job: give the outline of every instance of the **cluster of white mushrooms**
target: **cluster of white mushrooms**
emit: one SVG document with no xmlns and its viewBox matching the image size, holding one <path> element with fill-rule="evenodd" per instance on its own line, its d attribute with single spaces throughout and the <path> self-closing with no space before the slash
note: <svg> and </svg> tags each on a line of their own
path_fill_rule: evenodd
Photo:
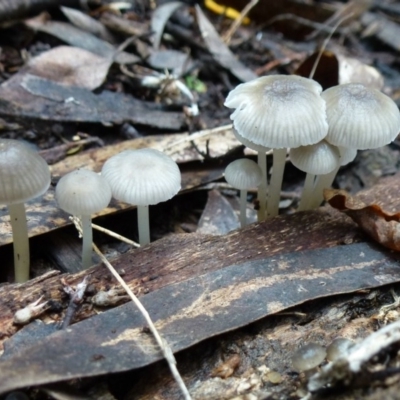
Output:
<svg viewBox="0 0 400 400">
<path fill-rule="evenodd" d="M 139 241 L 142 246 L 150 243 L 150 236 L 148 206 L 168 200 L 178 193 L 181 187 L 181 177 L 179 167 L 171 158 L 158 150 L 150 149 L 141 149 L 137 150 L 126 150 L 112 157 L 104 164 L 101 175 L 89 170 L 79 169 L 68 173 L 59 180 L 56 189 L 56 199 L 61 209 L 81 219 L 83 243 L 82 252 L 82 269 L 92 266 L 92 237 L 91 216 L 108 206 L 112 196 L 118 200 L 138 206 L 138 223 Z M 28 232 L 24 203 L 45 193 L 50 185 L 50 170 L 45 160 L 37 153 L 21 142 L 9 139 L 0 139 L 0 203 L 8 206 L 13 235 L 15 282 L 26 282 L 29 278 L 29 266 L 30 262 Z"/>
<path fill-rule="evenodd" d="M 288 148 L 290 159 L 295 166 L 307 174 L 298 210 L 305 210 L 318 207 L 323 199 L 323 189 L 331 186 L 340 166 L 345 165 L 355 158 L 358 150 L 378 148 L 387 144 L 394 140 L 400 131 L 400 113 L 396 104 L 387 96 L 378 90 L 369 88 L 357 83 L 353 83 L 335 86 L 322 92 L 321 86 L 314 80 L 297 76 L 270 75 L 240 85 L 230 92 L 225 102 L 225 106 L 236 109 L 231 116 L 236 136 L 241 143 L 258 152 L 258 164 L 243 171 L 238 164 L 227 166 L 226 179 L 233 187 L 243 190 L 244 174 L 249 175 L 247 189 L 254 186 L 255 177 L 261 174 L 262 178 L 258 186 L 258 198 L 260 205 L 258 213 L 258 221 L 278 215 L 280 195 L 286 158 Z M 266 152 L 273 148 L 273 164 L 269 187 L 267 191 L 267 177 Z M 240 174 L 241 186 L 235 186 L 235 173 Z"/>
</svg>

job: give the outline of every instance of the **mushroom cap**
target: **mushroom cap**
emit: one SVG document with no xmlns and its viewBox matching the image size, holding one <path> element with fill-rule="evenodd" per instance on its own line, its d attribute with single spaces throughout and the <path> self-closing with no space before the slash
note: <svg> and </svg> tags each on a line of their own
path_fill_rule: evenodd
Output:
<svg viewBox="0 0 400 400">
<path fill-rule="evenodd" d="M 258 145 L 245 138 L 239 134 L 236 130 L 237 129 L 233 129 L 234 136 L 235 136 L 237 140 L 245 146 L 252 150 L 259 152 L 265 152 L 265 153 L 271 150 L 270 148 L 260 145 Z"/>
<path fill-rule="evenodd" d="M 293 355 L 292 358 L 292 365 L 294 369 L 300 372 L 304 371 L 309 370 L 316 367 L 322 363 L 326 356 L 326 352 L 325 348 L 320 345 L 316 343 L 310 343 L 298 349 Z"/>
<path fill-rule="evenodd" d="M 259 185 L 262 179 L 262 173 L 261 169 L 258 164 L 253 161 L 249 159 L 244 158 L 233 161 L 229 164 L 225 170 L 225 178 L 228 183 L 235 188 L 242 190 L 246 190 Z"/>
<path fill-rule="evenodd" d="M 225 102 L 225 106 L 236 109 L 231 116 L 234 127 L 241 136 L 258 145 L 273 148 L 297 147 L 317 143 L 325 137 L 328 131 L 325 108 L 325 103 L 320 95 L 322 88 L 318 83 L 310 79 L 297 76 L 272 75 L 259 78 L 249 82 L 241 84 L 229 93 Z"/>
<path fill-rule="evenodd" d="M 339 161 L 341 166 L 347 165 L 355 159 L 357 155 L 357 149 L 349 148 L 338 146 L 340 157 Z"/>
<path fill-rule="evenodd" d="M 334 361 L 348 354 L 348 353 L 350 349 L 354 344 L 355 343 L 351 340 L 346 338 L 337 338 L 332 341 L 332 342 L 327 348 L 327 360 L 330 361 Z"/>
<path fill-rule="evenodd" d="M 291 149 L 289 153 L 291 161 L 297 168 L 305 172 L 316 175 L 322 175 L 327 174 L 339 166 L 340 153 L 338 148 L 330 144 L 324 140 L 323 140 L 315 144 L 307 146 L 302 146 L 297 148 Z"/>
<path fill-rule="evenodd" d="M 60 179 L 56 187 L 55 196 L 60 208 L 73 215 L 90 215 L 98 212 L 108 206 L 112 196 L 111 189 L 107 181 L 100 175 L 92 171 L 83 169 L 78 169 L 67 174 Z"/>
<path fill-rule="evenodd" d="M 49 166 L 43 158 L 36 152 L 23 143 L 16 140 L 8 139 L 0 139 L 0 204 L 10 204 L 23 203 L 29 200 L 37 197 L 45 193 L 49 187 L 51 178 Z"/>
<path fill-rule="evenodd" d="M 332 144 L 339 146 L 357 149 L 368 149 L 381 147 L 389 143 L 394 140 L 400 131 L 400 113 L 398 108 L 394 101 L 384 94 L 376 89 L 368 88 L 358 82 L 330 87 L 321 94 L 326 103 L 329 129 L 326 140 Z"/>
<path fill-rule="evenodd" d="M 110 158 L 104 165 L 102 170 L 102 174 L 109 183 L 114 197 L 118 200 L 131 204 L 142 206 L 157 204 L 164 201 L 168 200 L 178 193 L 181 187 L 181 177 L 178 165 L 167 155 L 157 150 L 148 148 L 136 150 L 126 150 Z"/>
</svg>

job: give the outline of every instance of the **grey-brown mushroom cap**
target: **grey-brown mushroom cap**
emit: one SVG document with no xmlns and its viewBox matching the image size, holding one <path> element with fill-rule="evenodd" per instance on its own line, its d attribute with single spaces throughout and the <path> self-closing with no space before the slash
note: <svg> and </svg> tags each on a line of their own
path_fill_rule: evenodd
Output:
<svg viewBox="0 0 400 400">
<path fill-rule="evenodd" d="M 315 144 L 291 149 L 289 153 L 291 162 L 299 169 L 305 172 L 316 175 L 323 175 L 333 171 L 339 166 L 340 158 L 339 148 L 330 144 L 324 140 Z"/>
<path fill-rule="evenodd" d="M 294 369 L 300 372 L 309 370 L 316 367 L 322 363 L 326 356 L 326 352 L 325 348 L 320 345 L 316 343 L 310 343 L 305 345 L 299 349 L 293 354 L 292 359 L 292 365 Z"/>
<path fill-rule="evenodd" d="M 241 136 L 258 145 L 273 148 L 297 147 L 317 143 L 325 137 L 328 131 L 325 108 L 325 103 L 320 95 L 322 88 L 318 83 L 310 79 L 297 76 L 272 75 L 270 76 L 262 77 L 238 86 L 229 93 L 225 102 L 225 106 L 236 109 L 231 116 L 234 127 Z"/>
<path fill-rule="evenodd" d="M 384 94 L 376 89 L 368 88 L 361 84 L 357 83 L 349 83 L 351 84 L 339 85 L 326 90 L 321 94 L 326 103 L 329 129 L 326 139 L 329 142 L 337 146 L 347 147 L 357 149 L 369 149 L 381 147 L 393 141 L 400 132 L 400 113 L 398 108 L 394 101 Z"/>
<path fill-rule="evenodd" d="M 140 206 L 153 205 L 168 200 L 178 193 L 181 187 L 181 175 L 178 165 L 167 155 L 157 150 L 148 148 L 136 150 L 126 150 L 110 158 L 104 165 L 102 170 L 102 174 L 109 183 L 114 197 L 118 200 L 131 204 Z"/>
<path fill-rule="evenodd" d="M 225 178 L 228 183 L 235 188 L 242 190 L 246 190 L 255 187 L 259 185 L 262 179 L 262 173 L 261 169 L 258 164 L 253 161 L 249 159 L 239 159 L 230 163 L 225 170 Z"/>
<path fill-rule="evenodd" d="M 25 144 L 16 140 L 8 139 L 0 139 L 0 204 L 12 204 L 23 203 L 29 200 L 37 197 L 45 193 L 49 187 L 51 178 L 49 166 L 43 158 L 36 152 L 31 149 Z"/>
<path fill-rule="evenodd" d="M 78 169 L 67 174 L 60 179 L 56 187 L 55 196 L 60 208 L 73 215 L 91 215 L 100 211 L 107 207 L 112 197 L 111 189 L 107 181 L 100 175 L 92 171 L 83 169 Z"/>
</svg>

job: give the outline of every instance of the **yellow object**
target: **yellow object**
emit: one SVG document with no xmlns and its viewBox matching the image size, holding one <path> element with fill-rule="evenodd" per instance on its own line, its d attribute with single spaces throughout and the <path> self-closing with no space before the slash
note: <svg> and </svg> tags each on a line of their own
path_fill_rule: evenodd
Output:
<svg viewBox="0 0 400 400">
<path fill-rule="evenodd" d="M 207 8 L 215 13 L 223 15 L 229 18 L 234 20 L 238 18 L 240 16 L 240 12 L 230 7 L 228 7 L 218 4 L 212 0 L 205 0 L 205 5 Z M 247 25 L 248 24 L 250 23 L 250 19 L 246 16 L 243 20 L 243 24 Z"/>
</svg>

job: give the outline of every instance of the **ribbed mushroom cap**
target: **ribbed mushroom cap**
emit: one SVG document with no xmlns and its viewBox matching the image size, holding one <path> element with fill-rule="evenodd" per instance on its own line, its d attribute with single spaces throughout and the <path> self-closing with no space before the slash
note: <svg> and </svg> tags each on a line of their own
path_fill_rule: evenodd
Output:
<svg viewBox="0 0 400 400">
<path fill-rule="evenodd" d="M 320 345 L 316 343 L 309 343 L 296 351 L 292 357 L 292 365 L 294 369 L 300 372 L 309 370 L 316 367 L 322 363 L 326 356 L 326 352 L 325 348 Z"/>
<path fill-rule="evenodd" d="M 56 199 L 61 209 L 73 215 L 90 215 L 100 211 L 108 205 L 112 196 L 111 189 L 107 181 L 100 175 L 92 171 L 83 169 L 78 169 L 67 174 L 60 179 L 56 187 Z"/>
<path fill-rule="evenodd" d="M 253 161 L 249 159 L 238 159 L 229 164 L 225 170 L 225 178 L 228 183 L 235 188 L 242 190 L 246 190 L 255 187 L 259 185 L 262 179 L 262 172 L 258 164 Z"/>
<path fill-rule="evenodd" d="M 159 151 L 154 149 L 141 149 L 137 150 L 126 150 L 110 158 L 104 165 L 102 170 L 102 174 L 109 183 L 114 197 L 119 200 L 131 204 L 142 206 L 157 204 L 164 201 L 168 200 L 178 193 L 181 187 L 181 178 L 180 171 L 177 165 L 170 157 Z"/>
<path fill-rule="evenodd" d="M 325 104 L 320 95 L 322 88 L 318 83 L 310 79 L 296 76 L 273 75 L 255 79 L 255 80 L 240 85 L 230 92 L 225 102 L 225 106 L 236 109 L 231 116 L 234 127 L 241 136 L 258 145 L 273 148 L 297 147 L 317 143 L 326 136 L 328 129 L 325 110 Z"/>
<path fill-rule="evenodd" d="M 316 175 L 322 175 L 327 174 L 339 166 L 339 157 L 340 157 L 338 148 L 330 144 L 324 140 L 316 144 L 315 145 L 303 146 L 297 148 L 291 149 L 289 153 L 291 162 L 299 169 L 305 172 Z"/>
<path fill-rule="evenodd" d="M 339 146 L 336 148 L 338 148 L 340 156 L 340 160 L 339 161 L 341 166 L 347 165 L 355 159 L 357 155 L 357 149 L 349 148 Z"/>
<path fill-rule="evenodd" d="M 245 138 L 238 133 L 234 128 L 233 130 L 234 136 L 235 136 L 237 140 L 245 146 L 252 150 L 259 152 L 265 152 L 265 153 L 271 150 L 270 148 L 260 145 L 258 145 Z"/>
<path fill-rule="evenodd" d="M 32 150 L 26 145 L 18 141 L 9 139 L 0 139 L 0 204 L 10 204 L 23 203 L 31 199 L 38 197 L 46 192 L 50 184 L 50 172 L 49 167 L 45 160 L 36 152 Z"/>
<path fill-rule="evenodd" d="M 400 131 L 400 113 L 396 104 L 387 96 L 376 89 L 368 88 L 357 82 L 333 87 L 326 90 L 321 94 L 326 103 L 329 128 L 328 134 L 326 140 L 337 146 L 348 147 L 356 149 L 368 149 L 381 147 L 389 143 L 394 140 Z"/>
</svg>

